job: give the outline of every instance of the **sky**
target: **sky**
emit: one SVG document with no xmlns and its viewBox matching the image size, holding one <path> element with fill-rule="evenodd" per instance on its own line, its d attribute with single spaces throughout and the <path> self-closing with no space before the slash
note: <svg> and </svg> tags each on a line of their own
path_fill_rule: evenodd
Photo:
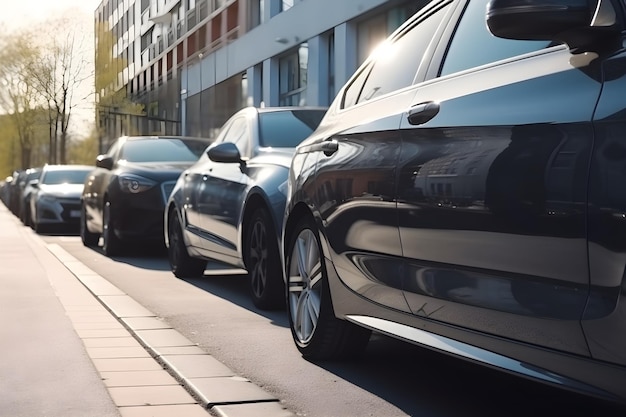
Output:
<svg viewBox="0 0 626 417">
<path fill-rule="evenodd" d="M 77 13 L 84 14 L 87 21 L 91 24 L 96 7 L 100 4 L 101 0 L 0 0 L 0 8 L 3 12 L 0 15 L 0 24 L 4 25 L 6 29 L 12 30 L 27 26 L 37 22 L 41 22 L 51 17 L 60 17 L 68 13 Z"/>
<path fill-rule="evenodd" d="M 95 10 L 102 0 L 0 0 L 0 33 L 11 33 L 29 28 L 56 18 L 69 17 L 85 25 L 86 31 L 91 38 L 83 40 L 88 49 L 85 53 L 89 55 L 88 59 L 93 62 L 93 22 Z M 82 101 L 81 98 L 89 94 L 90 89 L 93 85 L 93 80 L 86 80 L 83 84 L 83 88 L 75 95 L 74 100 L 77 107 L 72 110 L 70 125 L 70 132 L 77 137 L 87 136 L 93 124 L 93 108 L 92 99 Z"/>
</svg>

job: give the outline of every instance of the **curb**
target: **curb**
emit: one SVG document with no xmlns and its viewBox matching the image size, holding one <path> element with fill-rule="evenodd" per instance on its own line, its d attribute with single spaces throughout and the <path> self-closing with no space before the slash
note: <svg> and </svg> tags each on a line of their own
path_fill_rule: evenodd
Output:
<svg viewBox="0 0 626 417">
<path fill-rule="evenodd" d="M 181 415 L 192 417 L 199 415 L 193 407 L 201 406 L 203 415 L 207 413 L 221 417 L 295 417 L 296 415 L 282 406 L 280 400 L 231 370 L 108 281 L 87 267 L 57 244 L 48 244 L 37 236 L 33 235 L 88 291 L 121 326 L 95 323 L 103 319 L 92 312 L 68 313 L 74 324 L 92 322 L 89 326 L 75 326 L 77 333 L 85 344 L 88 353 L 122 415 L 130 417 Z M 158 381 L 158 373 L 153 373 L 159 369 L 168 373 L 178 385 L 173 385 L 171 380 L 163 379 L 162 385 Z M 136 346 L 128 340 L 129 335 L 144 350 L 143 354 L 131 349 Z M 175 387 L 184 389 L 193 400 L 182 397 Z"/>
</svg>

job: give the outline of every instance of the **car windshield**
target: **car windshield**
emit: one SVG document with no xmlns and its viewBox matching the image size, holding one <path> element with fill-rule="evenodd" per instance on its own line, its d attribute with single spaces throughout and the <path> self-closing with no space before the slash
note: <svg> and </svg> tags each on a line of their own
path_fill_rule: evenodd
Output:
<svg viewBox="0 0 626 417">
<path fill-rule="evenodd" d="M 195 140 L 171 139 L 156 138 L 152 139 L 130 140 L 125 143 L 120 154 L 120 159 L 132 162 L 158 162 L 177 161 L 192 162 L 197 161 L 208 145 L 207 141 Z"/>
<path fill-rule="evenodd" d="M 91 170 L 89 169 L 82 169 L 80 170 L 59 170 L 47 171 L 42 177 L 42 184 L 52 185 L 69 183 L 70 184 L 83 184 L 87 175 L 88 175 Z"/>
<path fill-rule="evenodd" d="M 295 147 L 313 132 L 317 127 L 325 114 L 325 110 L 295 110 L 291 111 L 284 111 L 261 113 L 259 115 L 259 136 L 260 146 L 265 147 Z"/>
</svg>

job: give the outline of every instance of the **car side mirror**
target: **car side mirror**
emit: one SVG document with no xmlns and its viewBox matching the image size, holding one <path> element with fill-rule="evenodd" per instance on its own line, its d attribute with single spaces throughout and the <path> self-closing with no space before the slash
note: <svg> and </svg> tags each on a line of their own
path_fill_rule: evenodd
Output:
<svg viewBox="0 0 626 417">
<path fill-rule="evenodd" d="M 234 143 L 230 142 L 223 142 L 211 147 L 207 150 L 207 154 L 210 160 L 215 162 L 228 163 L 242 163 L 243 161 L 240 153 L 237 147 Z"/>
<path fill-rule="evenodd" d="M 96 167 L 103 168 L 109 170 L 113 169 L 113 158 L 109 156 L 105 155 L 98 155 L 96 159 Z"/>
<path fill-rule="evenodd" d="M 32 187 L 37 189 L 39 186 L 39 180 L 37 179 L 36 179 L 29 181 L 28 185 L 29 184 Z"/>
<path fill-rule="evenodd" d="M 607 37 L 619 35 L 619 29 L 616 23 L 616 13 L 610 0 L 599 0 L 596 6 L 592 6 L 588 0 L 561 0 L 557 1 L 549 0 L 492 0 L 487 4 L 486 17 L 486 23 L 491 33 L 495 36 L 508 39 L 527 40 L 546 40 L 566 43 L 574 53 L 588 51 L 591 47 L 600 48 L 605 47 Z"/>
</svg>

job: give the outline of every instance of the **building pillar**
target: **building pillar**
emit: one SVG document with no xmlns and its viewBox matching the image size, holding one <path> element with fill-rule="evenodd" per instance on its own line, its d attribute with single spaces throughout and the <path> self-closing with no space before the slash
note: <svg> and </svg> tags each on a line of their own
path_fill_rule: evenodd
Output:
<svg viewBox="0 0 626 417">
<path fill-rule="evenodd" d="M 306 103 L 309 105 L 318 105 L 325 106 L 329 104 L 328 90 L 329 78 L 328 39 L 321 36 L 317 36 L 308 40 L 308 59 L 306 95 Z"/>
<path fill-rule="evenodd" d="M 346 22 L 335 27 L 335 85 L 337 90 L 343 86 L 354 73 L 357 68 L 357 35 L 355 25 Z"/>
<path fill-rule="evenodd" d="M 279 106 L 279 91 L 280 87 L 279 80 L 279 67 L 277 58 L 270 58 L 263 61 L 262 74 L 263 72 L 263 91 L 262 102 L 265 107 Z"/>
<path fill-rule="evenodd" d="M 247 69 L 246 73 L 247 85 L 247 89 L 246 106 L 250 106 L 259 107 L 263 99 L 263 69 L 262 64 Z"/>
</svg>

